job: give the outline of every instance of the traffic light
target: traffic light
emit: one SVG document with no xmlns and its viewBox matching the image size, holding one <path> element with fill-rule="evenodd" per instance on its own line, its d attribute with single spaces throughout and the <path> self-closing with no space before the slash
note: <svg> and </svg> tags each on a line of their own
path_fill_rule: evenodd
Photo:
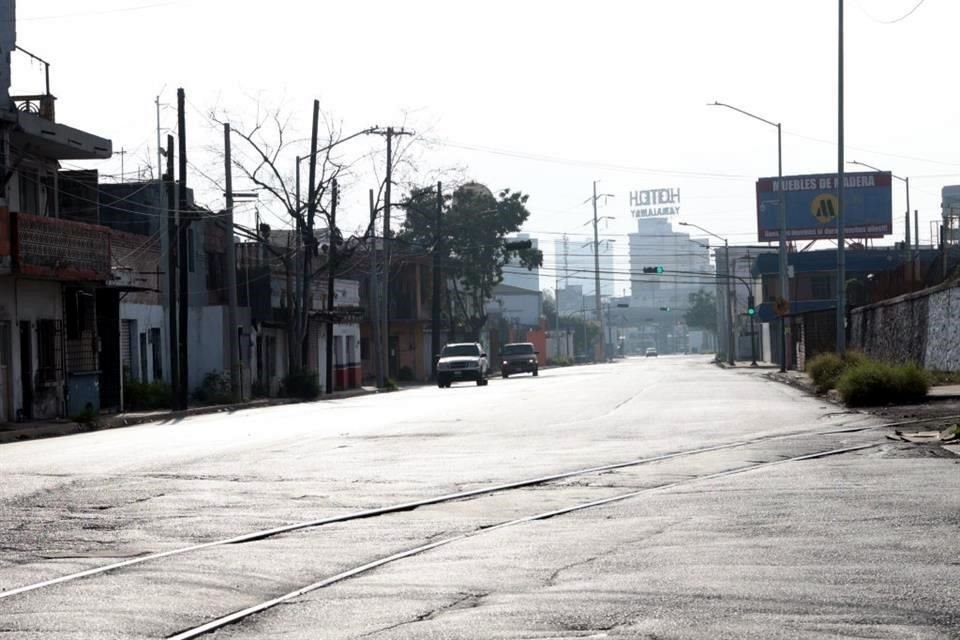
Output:
<svg viewBox="0 0 960 640">
<path fill-rule="evenodd" d="M 664 270 L 663 266 L 658 265 L 658 266 L 647 267 L 643 267 L 643 273 L 648 274 L 663 274 Z"/>
<path fill-rule="evenodd" d="M 516 241 L 506 241 L 504 244 L 504 248 L 507 250 L 526 250 L 532 248 L 532 240 L 518 240 Z"/>
<path fill-rule="evenodd" d="M 746 312 L 748 316 L 754 316 L 756 313 L 755 303 L 755 299 L 753 295 L 748 296 L 747 308 Z"/>
<path fill-rule="evenodd" d="M 664 311 L 667 312 L 671 311 L 671 309 L 670 307 L 662 306 L 660 307 L 660 311 Z"/>
</svg>

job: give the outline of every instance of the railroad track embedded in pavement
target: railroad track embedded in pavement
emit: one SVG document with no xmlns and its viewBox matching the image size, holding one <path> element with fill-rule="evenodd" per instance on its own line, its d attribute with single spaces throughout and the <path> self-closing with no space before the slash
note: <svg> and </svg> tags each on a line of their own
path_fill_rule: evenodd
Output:
<svg viewBox="0 0 960 640">
<path fill-rule="evenodd" d="M 826 431 L 801 431 L 742 439 L 731 442 L 579 469 L 503 483 L 370 509 L 303 521 L 256 531 L 218 540 L 190 545 L 140 556 L 0 591 L 0 602 L 27 593 L 54 586 L 121 570 L 138 565 L 213 548 L 258 541 L 297 531 L 410 511 L 423 507 L 474 499 L 503 492 L 548 484 L 576 477 L 596 474 L 676 459 L 793 438 L 850 433 L 882 427 L 886 425 L 850 427 Z"/>
<path fill-rule="evenodd" d="M 511 527 L 531 522 L 548 519 L 631 499 L 642 495 L 711 480 L 715 480 L 785 464 L 854 452 L 876 447 L 884 443 L 872 443 L 816 452 L 773 461 L 750 464 L 745 466 L 645 488 L 571 506 L 504 521 L 468 532 L 447 537 L 373 560 L 249 607 L 235 611 L 199 625 L 185 629 L 168 636 L 166 640 L 191 640 L 218 630 L 315 591 L 337 584 L 395 562 L 425 553 L 438 548 Z"/>
</svg>

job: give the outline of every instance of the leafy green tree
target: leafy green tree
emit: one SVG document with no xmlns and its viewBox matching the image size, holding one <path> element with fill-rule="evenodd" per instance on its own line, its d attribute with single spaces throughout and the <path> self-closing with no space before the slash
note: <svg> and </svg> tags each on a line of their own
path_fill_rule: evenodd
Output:
<svg viewBox="0 0 960 640">
<path fill-rule="evenodd" d="M 689 295 L 690 306 L 684 316 L 685 321 L 688 327 L 702 329 L 708 331 L 715 335 L 717 328 L 717 309 L 715 297 L 711 291 L 700 290 Z"/>
<path fill-rule="evenodd" d="M 542 293 L 542 314 L 546 321 L 548 329 L 556 326 L 557 314 L 558 313 L 554 293 L 549 290 L 544 290 Z"/>
<path fill-rule="evenodd" d="M 480 184 L 469 183 L 457 189 L 450 198 L 444 198 L 439 234 L 436 229 L 436 192 L 432 187 L 414 189 L 405 203 L 407 217 L 398 235 L 400 244 L 432 252 L 436 247 L 443 256 L 442 263 L 449 286 L 450 303 L 448 307 L 455 323 L 462 327 L 468 338 L 477 339 L 487 319 L 485 305 L 492 297 L 493 288 L 503 280 L 503 267 L 514 259 L 529 270 L 542 265 L 542 253 L 537 249 L 507 247 L 506 240 L 509 235 L 518 231 L 529 216 L 526 194 L 505 189 L 496 196 Z"/>
</svg>

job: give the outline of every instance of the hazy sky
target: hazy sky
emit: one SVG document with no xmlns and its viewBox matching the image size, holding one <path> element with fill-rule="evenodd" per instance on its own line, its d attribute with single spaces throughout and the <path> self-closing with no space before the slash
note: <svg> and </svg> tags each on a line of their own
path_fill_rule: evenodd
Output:
<svg viewBox="0 0 960 640">
<path fill-rule="evenodd" d="M 187 90 L 191 161 L 217 179 L 223 175 L 207 146 L 220 143 L 203 114 L 215 106 L 241 121 L 252 121 L 257 103 L 284 108 L 297 135 L 307 136 L 312 98 L 349 133 L 371 125 L 404 124 L 427 138 L 412 151 L 417 170 L 402 177 L 430 182 L 453 166 L 493 188 L 508 187 L 529 193 L 532 215 L 526 229 L 549 243 L 562 232 L 584 232 L 592 180 L 616 196 L 602 211 L 617 218 L 607 232 L 629 229 L 628 191 L 675 186 L 682 190 L 682 219 L 706 227 L 739 243 L 756 242 L 755 178 L 776 173 L 776 129 L 705 103 L 720 99 L 784 124 L 784 170 L 786 174 L 836 171 L 837 0 L 643 0 L 442 2 L 437 0 L 315 2 L 232 0 L 19 0 L 18 44 L 50 61 L 59 121 L 111 138 L 115 149 L 125 148 L 128 173 L 155 158 L 155 95 L 172 107 L 177 86 Z M 847 0 L 847 156 L 911 177 L 911 204 L 921 212 L 921 240 L 928 242 L 931 221 L 939 217 L 940 187 L 960 181 L 956 138 L 960 91 L 954 79 L 960 1 L 927 0 L 911 17 L 889 25 L 916 5 L 918 0 Z M 345 185 L 345 214 L 351 228 L 365 220 L 366 189 L 374 185 L 366 161 Z M 42 68 L 18 56 L 13 92 L 42 90 Z M 904 188 L 894 184 L 894 240 L 903 238 Z M 358 157 L 382 146 L 380 138 L 357 141 L 343 154 Z M 198 176 L 191 178 L 203 201 L 216 208 L 218 195 Z M 175 127 L 175 110 L 167 106 L 161 113 L 163 127 Z M 119 157 L 99 166 L 104 173 L 120 173 Z"/>
</svg>

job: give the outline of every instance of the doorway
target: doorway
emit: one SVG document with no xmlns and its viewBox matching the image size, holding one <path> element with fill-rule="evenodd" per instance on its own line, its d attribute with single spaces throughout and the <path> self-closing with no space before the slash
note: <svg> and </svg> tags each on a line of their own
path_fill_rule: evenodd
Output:
<svg viewBox="0 0 960 640">
<path fill-rule="evenodd" d="M 22 400 L 21 416 L 25 420 L 32 420 L 33 416 L 34 395 L 33 382 L 32 333 L 32 326 L 30 321 L 19 321 L 21 386 Z"/>
</svg>

